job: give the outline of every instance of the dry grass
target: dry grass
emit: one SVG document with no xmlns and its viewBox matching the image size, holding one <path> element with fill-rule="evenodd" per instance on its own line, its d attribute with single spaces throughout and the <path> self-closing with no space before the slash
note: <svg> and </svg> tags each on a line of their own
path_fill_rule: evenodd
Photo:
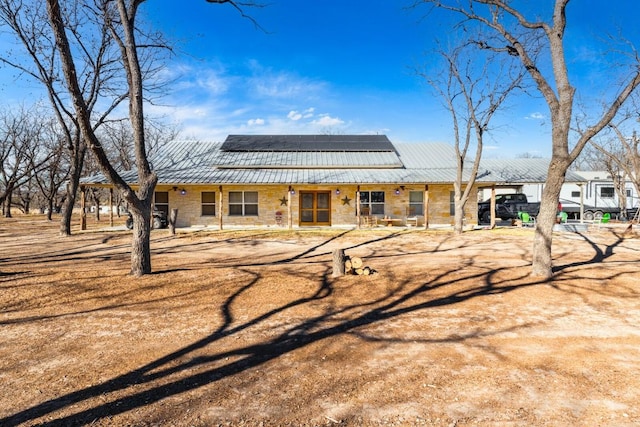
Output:
<svg viewBox="0 0 640 427">
<path fill-rule="evenodd" d="M 555 278 L 545 283 L 529 277 L 532 231 L 520 229 L 482 230 L 458 236 L 449 233 L 395 228 L 372 230 L 294 230 L 204 231 L 170 236 L 165 229 L 152 232 L 154 274 L 140 278 L 129 277 L 129 232 L 103 230 L 104 224 L 89 220 L 90 231 L 63 238 L 57 236 L 58 224 L 33 217 L 0 220 L 0 425 L 199 426 L 226 425 L 393 425 L 482 426 L 638 425 L 640 421 L 638 375 L 640 364 L 640 297 L 639 280 L 640 238 L 634 233 L 624 233 L 615 226 L 583 235 L 557 234 L 554 241 Z M 378 275 L 331 278 L 331 253 L 339 248 L 362 258 Z"/>
</svg>

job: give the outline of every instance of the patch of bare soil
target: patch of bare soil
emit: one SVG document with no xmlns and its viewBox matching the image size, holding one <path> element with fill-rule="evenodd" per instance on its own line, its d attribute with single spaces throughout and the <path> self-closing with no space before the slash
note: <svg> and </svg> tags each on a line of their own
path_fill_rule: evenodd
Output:
<svg viewBox="0 0 640 427">
<path fill-rule="evenodd" d="M 529 277 L 533 230 L 502 229 L 467 232 L 460 236 L 445 232 L 388 228 L 373 230 L 215 231 L 170 235 L 165 229 L 152 232 L 154 274 L 139 278 L 128 276 L 130 232 L 94 229 L 65 238 L 57 236 L 58 225 L 36 217 L 0 221 L 0 426 L 65 425 L 124 426 L 376 426 L 380 425 L 479 426 L 631 426 L 640 424 L 640 338 L 640 236 L 616 225 L 584 234 L 555 234 L 553 251 L 556 274 L 552 281 L 542 281 Z M 332 277 L 332 251 L 341 248 L 377 271 L 376 275 Z"/>
</svg>

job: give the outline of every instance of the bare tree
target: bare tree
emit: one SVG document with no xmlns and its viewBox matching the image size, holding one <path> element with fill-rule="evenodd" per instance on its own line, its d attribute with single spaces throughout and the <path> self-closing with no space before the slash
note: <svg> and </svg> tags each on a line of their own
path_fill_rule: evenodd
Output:
<svg viewBox="0 0 640 427">
<path fill-rule="evenodd" d="M 514 66 L 510 58 L 496 58 L 494 53 L 490 52 L 482 58 L 471 53 L 472 45 L 465 41 L 450 52 L 442 50 L 438 52 L 444 63 L 444 73 L 436 73 L 436 77 L 432 77 L 427 71 L 422 75 L 443 100 L 444 106 L 452 117 L 454 145 L 456 160 L 456 178 L 454 184 L 454 231 L 458 234 L 463 233 L 464 210 L 474 187 L 477 177 L 483 149 L 484 137 L 490 129 L 490 123 L 511 92 L 519 88 L 524 76 L 524 69 Z"/>
<path fill-rule="evenodd" d="M 143 75 L 135 27 L 137 11 L 143 0 L 117 0 L 113 1 L 105 0 L 94 3 L 96 14 L 96 21 L 100 27 L 105 29 L 110 41 L 114 41 L 119 51 L 119 62 L 125 73 L 127 91 L 126 96 L 129 106 L 129 118 L 133 132 L 136 164 L 138 175 L 138 188 L 137 192 L 120 176 L 110 161 L 105 150 L 97 136 L 92 120 L 90 107 L 85 98 L 78 75 L 82 75 L 76 67 L 69 37 L 65 12 L 57 0 L 46 0 L 48 20 L 59 52 L 63 75 L 82 137 L 96 158 L 103 172 L 120 192 L 128 203 L 134 219 L 134 226 L 131 253 L 131 274 L 136 276 L 151 273 L 150 234 L 151 207 L 157 176 L 151 169 L 147 156 L 144 131 L 144 116 Z M 149 40 L 149 45 L 158 45 L 157 40 Z"/>
<path fill-rule="evenodd" d="M 619 109 L 640 83 L 640 69 L 637 55 L 633 50 L 630 76 L 621 85 L 611 100 L 605 103 L 607 107 L 576 139 L 570 147 L 571 126 L 574 115 L 574 101 L 577 91 L 570 81 L 564 43 L 567 22 L 567 6 L 570 0 L 555 0 L 549 19 L 538 18 L 546 11 L 539 10 L 535 18 L 528 18 L 523 10 L 516 8 L 512 2 L 504 0 L 469 0 L 465 2 L 454 0 L 418 0 L 413 5 L 428 4 L 437 9 L 452 12 L 468 22 L 475 22 L 501 39 L 501 45 L 491 44 L 483 40 L 478 40 L 479 47 L 517 57 L 546 101 L 551 117 L 551 143 L 552 155 L 542 196 L 533 247 L 532 275 L 547 278 L 553 275 L 551 254 L 553 231 L 560 192 L 567 170 L 590 139 L 599 133 L 615 116 Z M 546 68 L 538 59 L 540 48 L 544 50 L 551 64 Z M 537 6 L 526 5 L 530 9 Z"/>
<path fill-rule="evenodd" d="M 51 120 L 46 133 L 46 137 L 41 145 L 50 154 L 47 161 L 42 165 L 41 172 L 34 175 L 35 180 L 44 203 L 43 209 L 46 211 L 47 219 L 51 222 L 53 212 L 61 211 L 61 205 L 67 197 L 67 195 L 61 196 L 61 188 L 66 193 L 65 183 L 68 182 L 70 174 L 70 166 L 69 156 L 70 152 L 66 150 L 65 136 L 61 134 L 55 120 Z"/>
<path fill-rule="evenodd" d="M 595 147 L 600 144 L 594 139 L 584 148 L 580 155 L 572 165 L 570 169 L 578 171 L 606 171 L 608 175 L 611 179 L 616 193 L 621 217 L 626 218 L 627 197 L 626 188 L 626 184 L 630 178 L 625 169 L 618 163 L 625 160 L 625 154 L 617 147 L 607 148 L 608 153 L 604 151 L 603 146 Z M 605 136 L 601 134 L 597 139 L 601 139 Z M 602 144 L 610 145 L 607 142 Z"/>
<path fill-rule="evenodd" d="M 3 207 L 4 217 L 12 217 L 11 210 L 13 201 L 14 191 L 21 191 L 21 186 L 31 181 L 34 174 L 38 173 L 48 157 L 48 153 L 39 150 L 38 144 L 42 136 L 43 127 L 35 112 L 22 108 L 9 112 L 0 112 L 0 203 Z M 21 194 L 26 198 L 23 202 L 29 200 L 31 193 L 31 189 L 27 192 L 26 187 Z"/>
<path fill-rule="evenodd" d="M 624 133 L 621 129 L 625 121 L 630 117 L 626 116 L 622 121 L 610 124 L 609 129 L 613 135 L 611 138 L 602 138 L 598 141 L 591 141 L 592 145 L 600 156 L 600 161 L 609 172 L 614 179 L 614 185 L 619 198 L 621 210 L 627 206 L 625 183 L 628 180 L 632 183 L 636 191 L 636 194 L 640 194 L 640 141 L 635 130 L 629 135 Z"/>
<path fill-rule="evenodd" d="M 9 50 L 0 56 L 0 61 L 15 68 L 23 74 L 41 83 L 45 89 L 49 102 L 64 136 L 70 162 L 69 184 L 60 224 L 60 235 L 65 236 L 71 235 L 71 218 L 87 149 L 85 142 L 81 135 L 74 109 L 73 100 L 69 96 L 62 76 L 59 47 L 49 27 L 41 24 L 48 21 L 46 4 L 36 0 L 0 0 L 0 24 L 11 32 L 22 49 L 17 51 Z M 123 78 L 109 28 L 97 19 L 102 0 L 84 2 L 68 1 L 64 3 L 63 25 L 74 46 L 75 77 L 87 111 L 92 117 L 92 126 L 95 130 L 106 121 L 113 111 L 127 96 L 126 82 Z M 24 59 L 23 53 L 27 54 L 28 60 Z"/>
<path fill-rule="evenodd" d="M 137 12 L 144 0 L 95 0 L 92 4 L 98 26 L 107 30 L 109 37 L 104 39 L 114 42 L 119 51 L 119 64 L 124 73 L 127 90 L 125 96 L 128 101 L 128 117 L 132 131 L 137 179 L 137 191 L 133 189 L 116 170 L 95 131 L 92 121 L 90 106 L 84 97 L 79 77 L 83 74 L 76 67 L 68 33 L 69 27 L 63 10 L 58 0 L 46 0 L 47 16 L 59 54 L 61 66 L 67 90 L 73 106 L 78 127 L 85 142 L 96 158 L 104 174 L 116 188 L 127 203 L 134 221 L 131 255 L 131 274 L 137 276 L 151 273 L 150 233 L 151 229 L 151 209 L 157 177 L 149 162 L 145 131 L 144 98 L 144 78 L 143 66 L 153 70 L 153 55 L 143 56 L 152 49 L 167 47 L 160 34 L 141 31 L 136 25 Z M 88 1 L 77 1 L 71 3 L 87 5 Z M 229 3 L 238 8 L 236 2 Z"/>
<path fill-rule="evenodd" d="M 133 169 L 134 149 L 132 130 L 128 121 L 113 121 L 104 125 L 99 132 L 99 137 L 105 147 L 108 156 L 111 162 L 120 170 L 128 171 Z M 145 140 L 147 152 L 151 155 L 161 150 L 166 143 L 175 139 L 179 133 L 175 126 L 160 121 L 147 119 L 145 121 Z"/>
</svg>

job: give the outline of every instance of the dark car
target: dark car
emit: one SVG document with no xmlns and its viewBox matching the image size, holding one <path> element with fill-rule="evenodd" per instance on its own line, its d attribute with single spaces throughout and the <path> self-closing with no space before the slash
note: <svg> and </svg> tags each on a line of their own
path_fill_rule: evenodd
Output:
<svg viewBox="0 0 640 427">
<path fill-rule="evenodd" d="M 540 207 L 540 202 L 532 203 L 528 202 L 527 195 L 519 193 L 501 194 L 495 196 L 495 217 L 504 220 L 513 219 L 517 219 L 520 212 L 524 212 L 534 217 L 538 215 Z M 491 220 L 491 199 L 478 203 L 478 217 L 480 222 L 489 223 Z"/>
<path fill-rule="evenodd" d="M 168 224 L 167 216 L 165 212 L 160 210 L 154 210 L 153 215 L 152 228 L 157 229 L 166 228 Z M 133 218 L 130 212 L 125 222 L 127 229 L 133 229 Z"/>
</svg>

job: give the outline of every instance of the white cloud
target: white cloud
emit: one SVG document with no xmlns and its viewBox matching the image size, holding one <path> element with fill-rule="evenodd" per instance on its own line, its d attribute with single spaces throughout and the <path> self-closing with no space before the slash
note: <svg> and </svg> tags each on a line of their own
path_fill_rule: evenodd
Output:
<svg viewBox="0 0 640 427">
<path fill-rule="evenodd" d="M 152 107 L 153 111 L 174 122 L 180 123 L 181 137 L 190 137 L 209 140 L 223 140 L 229 134 L 300 134 L 324 132 L 328 129 L 345 133 L 351 125 L 340 118 L 334 106 L 327 107 L 324 102 L 336 98 L 327 93 L 332 88 L 324 82 L 306 78 L 290 72 L 269 69 L 254 63 L 249 66 L 249 76 L 232 73 L 219 64 L 200 68 L 187 65 L 173 70 L 176 77 L 172 92 L 161 106 Z M 318 114 L 316 104 L 328 112 Z"/>
<path fill-rule="evenodd" d="M 289 112 L 287 116 L 290 120 L 297 121 L 301 119 L 303 117 L 302 114 L 297 111 L 293 110 Z"/>
<path fill-rule="evenodd" d="M 305 118 L 309 118 L 313 117 L 315 109 L 316 108 L 312 107 L 307 109 L 303 112 L 303 117 Z"/>
<path fill-rule="evenodd" d="M 296 99 L 301 97 L 308 98 L 313 98 L 315 94 L 320 92 L 324 84 L 320 82 L 315 82 L 309 79 L 305 79 L 288 73 L 276 74 L 256 76 L 250 80 L 253 93 L 260 97 L 284 99 Z"/>
<path fill-rule="evenodd" d="M 283 99 L 295 99 L 314 98 L 326 89 L 326 83 L 308 78 L 302 77 L 295 73 L 281 70 L 274 70 L 268 67 L 265 67 L 253 60 L 248 63 L 252 76 L 246 81 L 249 86 L 247 89 L 249 93 L 257 97 Z"/>
<path fill-rule="evenodd" d="M 195 68 L 189 65 L 181 64 L 173 69 L 164 71 L 164 79 L 171 82 L 172 92 L 181 96 L 187 95 L 191 97 L 214 96 L 218 96 L 227 93 L 232 85 L 233 77 L 226 74 L 225 70 L 220 66 L 215 67 L 213 66 Z"/>
<path fill-rule="evenodd" d="M 542 113 L 538 112 L 534 112 L 525 117 L 525 119 L 530 120 L 544 120 L 545 118 L 545 117 Z"/>
<path fill-rule="evenodd" d="M 310 107 L 301 112 L 300 112 L 296 110 L 292 110 L 288 113 L 287 117 L 291 120 L 296 121 L 303 119 L 309 119 L 313 117 L 314 115 L 315 108 L 314 107 Z"/>
<path fill-rule="evenodd" d="M 262 126 L 265 124 L 265 120 L 260 118 L 256 118 L 258 119 L 251 119 L 247 122 L 249 126 Z"/>
<path fill-rule="evenodd" d="M 205 89 L 209 94 L 214 95 L 218 95 L 226 93 L 228 90 L 229 84 L 226 78 L 223 77 L 214 71 L 209 69 L 209 72 L 204 75 L 200 75 L 196 81 L 198 86 L 199 87 Z"/>
<path fill-rule="evenodd" d="M 311 124 L 319 126 L 337 126 L 341 125 L 345 123 L 344 121 L 338 118 L 331 117 L 331 116 L 327 114 L 323 114 L 317 119 L 312 121 Z"/>
</svg>

